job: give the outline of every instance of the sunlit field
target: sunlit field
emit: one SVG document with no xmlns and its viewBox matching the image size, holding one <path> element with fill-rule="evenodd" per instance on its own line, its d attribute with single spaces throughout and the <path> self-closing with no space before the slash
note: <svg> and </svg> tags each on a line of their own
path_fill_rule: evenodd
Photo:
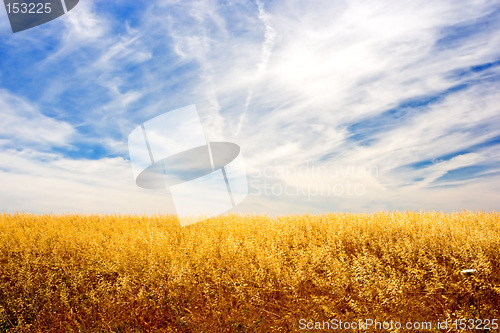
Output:
<svg viewBox="0 0 500 333">
<path fill-rule="evenodd" d="M 454 325 L 482 323 L 482 329 L 465 329 L 472 332 L 482 332 L 489 320 L 490 331 L 494 332 L 493 319 L 500 321 L 500 213 L 465 212 L 453 214 L 404 212 L 370 214 L 293 215 L 274 218 L 256 215 L 232 215 L 220 217 L 181 228 L 175 216 L 52 215 L 0 214 L 0 332 L 299 332 L 327 324 L 376 320 L 380 322 L 431 322 L 433 331 L 457 331 Z M 333 325 L 315 331 L 335 332 Z M 363 331 L 396 331 L 395 329 L 377 330 L 373 326 Z M 448 329 L 437 329 L 437 323 L 446 323 Z M 399 331 L 427 331 L 421 329 Z"/>
</svg>

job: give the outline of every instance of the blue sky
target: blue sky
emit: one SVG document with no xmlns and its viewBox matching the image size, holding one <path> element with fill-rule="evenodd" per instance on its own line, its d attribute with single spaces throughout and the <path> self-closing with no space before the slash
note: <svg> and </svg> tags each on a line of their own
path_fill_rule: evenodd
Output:
<svg viewBox="0 0 500 333">
<path fill-rule="evenodd" d="M 466 7 L 458 1 L 242 1 L 181 1 L 83 0 L 66 15 L 41 26 L 14 34 L 3 32 L 0 36 L 0 211 L 44 213 L 173 213 L 172 201 L 165 190 L 146 190 L 135 185 L 129 160 L 126 137 L 138 125 L 169 110 L 196 104 L 208 141 L 233 141 L 241 146 L 250 185 L 250 195 L 234 211 L 275 214 L 340 211 L 417 210 L 458 211 L 463 210 L 499 210 L 500 173 L 500 1 L 470 1 Z"/>
</svg>

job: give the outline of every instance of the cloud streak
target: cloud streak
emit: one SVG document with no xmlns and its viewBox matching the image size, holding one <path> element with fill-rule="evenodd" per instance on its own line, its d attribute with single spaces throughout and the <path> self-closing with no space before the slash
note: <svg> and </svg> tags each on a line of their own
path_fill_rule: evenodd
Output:
<svg viewBox="0 0 500 333">
<path fill-rule="evenodd" d="M 235 136 L 239 134 L 242 125 L 244 121 L 246 112 L 247 112 L 251 102 L 254 93 L 255 87 L 263 77 L 267 67 L 270 58 L 272 54 L 272 50 L 275 43 L 276 32 L 272 25 L 272 18 L 265 10 L 264 5 L 261 1 L 257 1 L 258 11 L 258 17 L 264 26 L 264 41 L 262 45 L 261 57 L 259 62 L 256 66 L 256 72 L 255 76 L 254 81 L 248 91 L 244 107 L 243 112 L 240 117 L 238 123 L 236 127 Z"/>
<path fill-rule="evenodd" d="M 53 118 L 45 116 L 33 105 L 27 101 L 11 94 L 4 90 L 0 90 L 0 115 L 2 120 L 0 124 L 0 134 L 4 141 L 1 146 L 14 147 L 19 149 L 28 147 L 42 149 L 52 146 L 64 146 L 69 144 L 71 139 L 75 132 L 72 126 L 66 122 L 57 120 Z"/>
</svg>

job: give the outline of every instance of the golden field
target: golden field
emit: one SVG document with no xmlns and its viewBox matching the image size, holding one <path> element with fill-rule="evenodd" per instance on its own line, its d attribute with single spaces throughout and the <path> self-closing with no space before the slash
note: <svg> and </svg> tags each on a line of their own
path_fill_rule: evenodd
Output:
<svg viewBox="0 0 500 333">
<path fill-rule="evenodd" d="M 389 322 L 447 322 L 448 330 L 432 328 L 436 332 L 457 331 L 453 325 L 475 319 L 477 324 L 500 318 L 500 213 L 465 212 L 452 214 L 405 212 L 401 213 L 298 215 L 273 218 L 257 215 L 227 215 L 182 228 L 174 216 L 58 215 L 0 214 L 0 332 L 305 332 L 308 325 L 333 321 L 356 322 L 368 319 Z M 366 331 L 390 332 L 397 329 L 379 330 L 369 327 Z M 398 331 L 429 331 L 424 329 L 402 329 Z M 342 330 L 320 329 L 316 332 L 333 332 Z M 460 273 L 466 269 L 476 269 L 470 274 Z M 464 331 L 480 332 L 477 327 Z"/>
</svg>

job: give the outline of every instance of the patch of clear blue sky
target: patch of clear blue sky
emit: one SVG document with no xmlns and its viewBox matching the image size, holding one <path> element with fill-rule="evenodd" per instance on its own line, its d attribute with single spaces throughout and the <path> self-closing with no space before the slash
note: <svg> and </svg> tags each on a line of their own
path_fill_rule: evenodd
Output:
<svg viewBox="0 0 500 333">
<path fill-rule="evenodd" d="M 491 139 L 485 141 L 479 144 L 468 146 L 470 147 L 463 147 L 458 149 L 451 153 L 439 156 L 435 158 L 431 159 L 423 160 L 403 166 L 402 168 L 409 168 L 414 170 L 417 169 L 425 168 L 439 162 L 447 161 L 457 156 L 474 152 L 480 151 L 480 150 L 498 145 L 500 145 L 500 135 Z"/>
<path fill-rule="evenodd" d="M 147 9 L 148 2 L 140 1 L 122 1 L 118 2 L 116 1 L 102 0 L 95 2 L 95 12 L 99 15 L 104 17 L 112 22 L 113 33 L 119 34 L 126 32 L 126 22 L 132 28 L 137 27 L 140 23 L 145 10 Z"/>
<path fill-rule="evenodd" d="M 3 35 L 0 39 L 0 55 L 2 60 L 0 64 L 1 75 L 0 78 L 0 86 L 5 89 L 18 95 L 24 96 L 30 99 L 38 99 L 43 92 L 42 88 L 50 78 L 45 74 L 60 71 L 67 66 L 62 62 L 53 64 L 50 69 L 40 65 L 46 57 L 57 49 L 58 41 L 57 37 L 49 33 L 47 28 L 43 25 L 36 28 L 37 32 L 36 38 L 25 39 L 15 34 L 9 35 Z M 18 34 L 26 34 L 31 32 L 27 31 Z"/>
<path fill-rule="evenodd" d="M 494 165 L 487 163 L 483 163 L 485 164 L 480 164 L 462 167 L 448 171 L 447 173 L 433 181 L 432 184 L 438 184 L 450 181 L 459 181 L 480 178 L 489 177 L 500 174 L 498 171 L 498 165 Z M 495 170 L 497 171 L 489 172 L 491 170 Z"/>
<path fill-rule="evenodd" d="M 51 150 L 53 152 L 66 157 L 66 158 L 77 159 L 87 158 L 92 159 L 97 159 L 109 157 L 115 157 L 119 155 L 115 154 L 111 154 L 100 142 L 79 142 L 78 144 L 70 147 L 55 147 Z"/>
<path fill-rule="evenodd" d="M 453 79 L 461 79 L 470 77 L 477 73 L 481 73 L 481 77 L 484 79 L 488 79 L 492 76 L 496 76 L 499 74 L 494 70 L 496 69 L 497 71 L 500 66 L 500 60 L 497 61 L 481 64 L 453 71 L 449 74 L 448 78 Z"/>
</svg>

